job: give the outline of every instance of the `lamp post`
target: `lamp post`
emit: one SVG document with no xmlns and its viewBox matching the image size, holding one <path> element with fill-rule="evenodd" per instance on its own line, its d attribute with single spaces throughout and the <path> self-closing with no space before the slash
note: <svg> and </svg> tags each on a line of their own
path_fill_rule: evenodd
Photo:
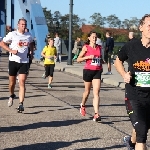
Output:
<svg viewBox="0 0 150 150">
<path fill-rule="evenodd" d="M 72 65 L 72 22 L 73 8 L 73 0 L 70 0 L 70 5 L 69 18 L 69 44 L 68 57 L 67 65 Z"/>
</svg>

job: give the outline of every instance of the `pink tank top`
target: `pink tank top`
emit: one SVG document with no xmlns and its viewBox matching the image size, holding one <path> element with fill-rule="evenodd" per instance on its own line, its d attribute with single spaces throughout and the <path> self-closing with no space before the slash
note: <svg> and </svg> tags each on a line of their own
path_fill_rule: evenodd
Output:
<svg viewBox="0 0 150 150">
<path fill-rule="evenodd" d="M 102 65 L 100 60 L 101 58 L 102 53 L 101 52 L 101 46 L 97 45 L 96 48 L 97 49 L 95 49 L 88 45 L 86 45 L 87 49 L 87 51 L 84 56 L 87 56 L 94 55 L 94 58 L 92 59 L 87 59 L 86 61 L 86 65 L 85 63 L 84 69 L 95 70 L 101 70 L 102 69 Z"/>
</svg>

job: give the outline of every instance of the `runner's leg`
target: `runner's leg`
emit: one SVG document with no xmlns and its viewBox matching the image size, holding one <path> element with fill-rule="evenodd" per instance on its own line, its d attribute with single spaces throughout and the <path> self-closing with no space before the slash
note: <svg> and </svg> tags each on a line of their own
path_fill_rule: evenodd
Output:
<svg viewBox="0 0 150 150">
<path fill-rule="evenodd" d="M 100 96 L 99 95 L 101 82 L 100 79 L 93 79 L 92 82 L 93 88 L 93 92 L 94 98 L 93 99 L 93 103 L 95 114 L 99 114 L 99 108 L 100 100 Z"/>
<path fill-rule="evenodd" d="M 14 93 L 16 81 L 16 76 L 9 76 L 9 89 L 10 95 L 13 95 Z"/>
<path fill-rule="evenodd" d="M 8 105 L 10 108 L 13 104 L 13 99 L 14 99 L 16 95 L 15 96 L 14 92 L 16 81 L 16 76 L 18 71 L 17 68 L 17 63 L 12 61 L 9 61 L 9 66 L 8 64 L 9 68 L 8 71 L 9 69 L 9 88 L 10 96 L 8 101 Z"/>
<path fill-rule="evenodd" d="M 19 74 L 19 99 L 20 103 L 23 103 L 25 95 L 25 83 L 27 76 L 26 74 Z"/>
<path fill-rule="evenodd" d="M 90 82 L 85 82 L 84 80 L 84 85 L 85 87 L 82 99 L 82 105 L 85 106 L 87 100 L 90 93 L 90 91 L 92 83 Z"/>
</svg>

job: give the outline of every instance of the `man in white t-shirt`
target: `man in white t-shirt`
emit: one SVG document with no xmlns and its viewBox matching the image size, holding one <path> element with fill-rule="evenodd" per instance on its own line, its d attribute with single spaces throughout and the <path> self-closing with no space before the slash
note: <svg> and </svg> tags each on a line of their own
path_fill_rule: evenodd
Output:
<svg viewBox="0 0 150 150">
<path fill-rule="evenodd" d="M 59 38 L 59 34 L 57 33 L 55 34 L 54 43 L 55 48 L 56 46 L 57 53 L 57 57 L 56 61 L 58 61 L 59 58 L 59 63 L 61 63 L 61 47 L 60 49 L 61 45 L 61 39 Z"/>
<path fill-rule="evenodd" d="M 18 112 L 20 112 L 24 111 L 23 103 L 25 95 L 25 83 L 27 76 L 29 68 L 29 60 L 28 47 L 30 47 L 30 51 L 31 51 L 33 55 L 33 45 L 32 41 L 33 41 L 31 34 L 29 32 L 25 32 L 27 21 L 23 18 L 18 20 L 18 29 L 15 31 L 9 32 L 3 39 L 0 43 L 0 46 L 4 49 L 9 52 L 9 86 L 10 96 L 8 101 L 8 105 L 10 108 L 13 104 L 13 100 L 15 97 L 14 91 L 16 82 L 17 71 L 19 74 L 19 88 L 20 86 L 19 92 L 19 96 L 20 104 L 19 102 Z M 9 47 L 5 44 L 9 42 L 11 43 Z"/>
</svg>

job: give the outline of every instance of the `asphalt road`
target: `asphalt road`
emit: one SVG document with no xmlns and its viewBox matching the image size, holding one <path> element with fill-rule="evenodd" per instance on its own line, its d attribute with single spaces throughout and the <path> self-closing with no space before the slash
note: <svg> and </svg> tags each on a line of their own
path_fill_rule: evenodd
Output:
<svg viewBox="0 0 150 150">
<path fill-rule="evenodd" d="M 0 150 L 111 150 L 126 150 L 122 141 L 123 136 L 130 134 L 132 126 L 126 113 L 124 102 L 124 90 L 104 84 L 102 84 L 100 95 L 101 99 L 100 112 L 102 119 L 102 123 L 96 123 L 91 120 L 94 114 L 92 103 L 92 89 L 88 100 L 86 109 L 87 113 L 86 117 L 82 117 L 79 112 L 79 105 L 81 102 L 82 94 L 84 90 L 83 82 L 81 77 L 67 73 L 56 71 L 54 75 L 53 88 L 48 90 L 47 83 L 48 79 L 42 79 L 41 76 L 45 69 L 41 66 L 36 64 L 32 64 L 30 74 L 27 80 L 26 87 L 26 96 L 24 104 L 25 110 L 22 114 L 18 113 L 16 109 L 18 105 L 18 82 L 16 85 L 16 93 L 17 97 L 14 101 L 14 105 L 10 108 L 7 107 L 7 102 L 9 95 L 8 89 L 7 56 L 1 58 L 0 67 L 0 141 Z M 150 145 L 150 139 L 148 136 L 148 145 Z"/>
</svg>

